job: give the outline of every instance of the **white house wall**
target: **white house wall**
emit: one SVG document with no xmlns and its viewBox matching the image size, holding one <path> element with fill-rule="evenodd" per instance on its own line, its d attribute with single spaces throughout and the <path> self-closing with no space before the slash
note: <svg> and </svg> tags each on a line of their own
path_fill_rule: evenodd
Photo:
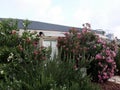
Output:
<svg viewBox="0 0 120 90">
<path fill-rule="evenodd" d="M 54 31 L 50 30 L 52 31 L 43 30 L 29 30 L 27 31 L 34 32 L 39 32 L 37 33 L 42 32 L 43 32 L 45 36 L 49 36 L 58 37 L 64 37 L 64 33 L 66 32 Z M 21 35 L 23 34 L 21 33 L 25 31 L 22 29 L 20 29 L 19 35 Z"/>
<path fill-rule="evenodd" d="M 55 40 L 51 41 L 44 41 L 43 44 L 45 47 L 49 47 L 50 46 L 52 50 L 51 54 L 51 58 L 52 60 L 54 56 L 58 55 L 58 54 L 57 41 Z"/>
</svg>

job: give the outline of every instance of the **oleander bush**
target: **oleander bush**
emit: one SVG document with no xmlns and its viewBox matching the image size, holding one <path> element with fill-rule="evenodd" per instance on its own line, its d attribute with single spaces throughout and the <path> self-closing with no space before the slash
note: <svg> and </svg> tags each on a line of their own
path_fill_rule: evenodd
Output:
<svg viewBox="0 0 120 90">
<path fill-rule="evenodd" d="M 78 68 L 80 67 L 78 62 L 82 60 L 82 58 L 81 60 L 83 54 L 86 55 L 84 56 L 90 60 L 85 63 L 88 64 L 86 63 L 90 64 L 85 68 L 87 68 L 87 72 L 89 76 L 90 74 L 92 78 L 92 81 L 101 82 L 103 82 L 115 75 L 116 69 L 116 64 L 115 59 L 117 51 L 117 45 L 114 44 L 116 43 L 108 42 L 101 38 L 95 33 L 91 31 L 90 26 L 87 22 L 84 26 L 85 26 L 82 30 L 82 32 L 79 31 L 74 28 L 70 29 L 70 31 L 69 33 L 65 33 L 65 37 L 59 37 L 58 40 L 58 49 L 60 52 L 61 59 L 62 58 L 64 58 L 64 61 L 72 60 L 74 57 L 74 59 L 76 63 L 76 67 Z M 91 60 L 92 57 L 92 62 Z"/>
<path fill-rule="evenodd" d="M 17 28 L 17 21 L 14 21 L 10 19 L 4 21 L 4 20 L 0 22 L 0 31 L 1 29 L 0 35 L 1 33 L 0 38 L 0 44 L 1 42 L 0 46 L 1 50 L 0 57 L 0 61 L 1 63 L 3 59 L 3 63 L 6 60 L 8 60 L 9 63 L 8 57 L 10 57 L 18 60 L 19 63 L 26 62 L 33 62 L 34 59 L 39 59 L 39 63 L 42 59 L 43 60 L 47 59 L 47 56 L 49 59 L 50 55 L 49 48 L 41 47 L 38 46 L 39 38 L 39 37 L 36 32 L 31 33 L 30 31 L 25 30 L 22 35 L 21 37 L 18 32 L 20 31 Z M 25 26 L 29 26 L 24 24 L 26 24 L 27 23 L 23 23 L 24 25 Z M 30 60 L 33 59 L 32 61 Z M 12 53 L 12 57 L 11 55 Z M 15 30 L 16 29 L 18 30 Z"/>
<path fill-rule="evenodd" d="M 28 78 L 23 75 L 27 75 L 29 69 L 31 70 L 35 70 L 34 69 L 33 65 L 34 67 L 37 63 L 39 64 L 43 61 L 49 58 L 50 58 L 50 48 L 41 47 L 40 48 L 38 44 L 39 38 L 36 32 L 30 33 L 29 31 L 25 30 L 21 36 L 19 35 L 19 31 L 17 27 L 17 20 L 8 19 L 0 21 L 0 66 L 1 76 L 0 74 L 1 84 L 2 85 L 1 88 L 3 86 L 2 83 L 7 84 L 4 86 L 8 86 L 8 90 L 10 86 L 10 84 L 12 85 L 13 83 L 17 85 L 17 82 L 20 83 L 19 80 L 20 78 L 25 77 L 26 79 Z M 26 23 L 22 23 L 25 25 L 23 26 L 27 26 Z M 31 67 L 31 69 L 30 68 L 27 67 Z M 16 85 L 15 89 L 17 87 Z M 15 78 L 15 83 L 14 81 Z M 25 74 L 26 72 L 27 74 Z"/>
</svg>

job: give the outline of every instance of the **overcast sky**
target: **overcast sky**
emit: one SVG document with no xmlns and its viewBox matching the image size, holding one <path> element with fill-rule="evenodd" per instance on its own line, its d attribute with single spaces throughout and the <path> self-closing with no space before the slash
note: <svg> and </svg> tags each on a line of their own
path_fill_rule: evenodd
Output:
<svg viewBox="0 0 120 90">
<path fill-rule="evenodd" d="M 112 33 L 119 38 L 120 38 L 120 0 L 0 0 L 0 18 L 13 18 L 26 19 L 38 21 L 51 23 L 63 25 L 78 27 L 81 27 L 83 23 L 85 23 L 87 22 L 91 24 L 93 29 L 102 29 L 106 31 L 108 33 Z"/>
</svg>

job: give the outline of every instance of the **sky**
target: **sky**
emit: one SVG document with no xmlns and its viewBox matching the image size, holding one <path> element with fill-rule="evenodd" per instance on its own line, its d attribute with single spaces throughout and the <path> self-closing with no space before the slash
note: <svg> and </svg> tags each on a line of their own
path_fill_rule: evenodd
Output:
<svg viewBox="0 0 120 90">
<path fill-rule="evenodd" d="M 12 18 L 25 19 L 38 21 L 50 23 L 56 24 L 65 25 L 73 27 L 82 27 L 82 24 L 86 23 L 90 23 L 93 30 L 94 29 L 102 29 L 107 33 L 112 33 L 119 38 L 120 38 L 120 0 L 0 0 L 0 18 Z"/>
</svg>

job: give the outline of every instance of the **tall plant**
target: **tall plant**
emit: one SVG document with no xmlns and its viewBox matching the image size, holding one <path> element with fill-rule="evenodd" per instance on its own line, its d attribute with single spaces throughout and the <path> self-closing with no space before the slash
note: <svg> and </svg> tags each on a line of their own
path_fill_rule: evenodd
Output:
<svg viewBox="0 0 120 90">
<path fill-rule="evenodd" d="M 91 74 L 93 81 L 102 82 L 106 81 L 109 78 L 113 76 L 116 70 L 116 61 L 115 63 L 114 59 L 116 56 L 116 47 L 114 47 L 113 43 L 108 43 L 106 42 L 108 41 L 104 40 L 97 35 L 91 31 L 90 26 L 87 22 L 86 24 L 82 25 L 84 26 L 81 32 L 79 32 L 74 28 L 71 29 L 70 32 L 65 34 L 65 37 L 59 37 L 58 40 L 58 48 L 60 52 L 61 50 L 60 56 L 61 54 L 61 58 L 64 58 L 65 62 L 66 60 L 70 60 L 70 58 L 73 58 L 76 62 L 76 66 L 79 67 L 78 65 L 78 61 L 80 61 L 82 57 L 83 54 L 85 54 L 85 57 L 89 59 L 93 58 L 93 60 L 88 68 L 88 74 Z"/>
<path fill-rule="evenodd" d="M 12 83 L 16 84 L 15 82 L 21 83 L 25 82 L 18 82 L 20 81 L 20 77 L 22 78 L 20 73 L 24 72 L 23 73 L 23 77 L 24 75 L 26 76 L 28 73 L 31 74 L 30 71 L 30 70 L 34 71 L 35 68 L 43 61 L 49 58 L 50 56 L 49 48 L 41 47 L 38 46 L 39 37 L 38 37 L 36 32 L 34 33 L 32 33 L 28 31 L 23 32 L 22 36 L 19 36 L 17 28 L 16 29 L 17 25 L 15 22 L 15 25 L 13 20 L 4 20 L 0 22 L 0 41 L 1 45 L 0 43 L 0 72 L 3 72 L 1 73 L 0 74 L 1 80 L 0 84 L 5 83 L 9 85 L 14 84 Z M 30 77 L 25 77 L 27 78 L 29 78 Z M 30 67 L 32 68 L 29 68 Z"/>
</svg>

